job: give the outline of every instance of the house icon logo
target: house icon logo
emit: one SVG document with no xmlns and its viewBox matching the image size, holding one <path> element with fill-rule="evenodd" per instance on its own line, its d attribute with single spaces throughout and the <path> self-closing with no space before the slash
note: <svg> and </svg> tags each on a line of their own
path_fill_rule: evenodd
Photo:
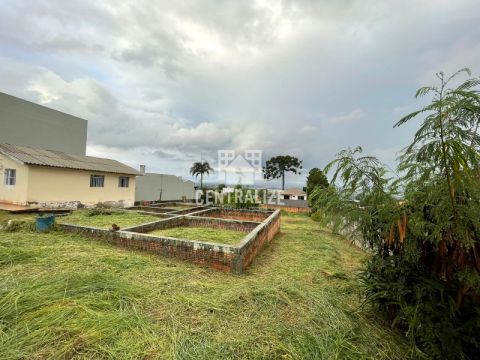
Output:
<svg viewBox="0 0 480 360">
<path fill-rule="evenodd" d="M 218 180 L 225 183 L 226 186 L 245 185 L 253 185 L 255 181 L 263 178 L 262 161 L 262 150 L 245 150 L 243 154 L 238 154 L 233 150 L 218 150 Z"/>
</svg>

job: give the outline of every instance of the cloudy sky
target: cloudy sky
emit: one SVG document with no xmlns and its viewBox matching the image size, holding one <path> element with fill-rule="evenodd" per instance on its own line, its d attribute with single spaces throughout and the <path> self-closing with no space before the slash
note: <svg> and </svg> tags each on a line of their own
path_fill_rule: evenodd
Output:
<svg viewBox="0 0 480 360">
<path fill-rule="evenodd" d="M 391 127 L 399 118 L 420 105 L 412 96 L 419 86 L 431 84 L 437 71 L 452 72 L 464 66 L 470 67 L 477 76 L 480 72 L 480 14 L 478 0 L 377 0 L 344 0 L 254 1 L 226 0 L 172 1 L 0 0 L 0 90 L 89 120 L 88 154 L 118 159 L 136 167 L 144 162 L 149 170 L 186 176 L 192 161 L 207 160 L 214 162 L 218 149 L 262 149 L 265 158 L 289 153 L 303 160 L 305 169 L 324 166 L 341 148 L 358 145 L 390 164 L 394 163 L 395 155 L 411 138 L 414 125 L 395 130 Z M 288 178 L 290 184 L 302 182 L 302 176 Z"/>
</svg>

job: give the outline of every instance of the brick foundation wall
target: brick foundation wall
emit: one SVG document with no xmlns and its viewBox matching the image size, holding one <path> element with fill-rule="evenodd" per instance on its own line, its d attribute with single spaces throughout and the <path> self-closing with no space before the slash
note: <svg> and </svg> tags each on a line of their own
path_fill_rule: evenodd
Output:
<svg viewBox="0 0 480 360">
<path fill-rule="evenodd" d="M 230 272 L 241 273 L 247 269 L 255 258 L 272 240 L 280 230 L 280 211 L 276 210 L 260 223 L 252 221 L 212 218 L 201 216 L 189 216 L 181 215 L 123 229 L 122 231 L 113 232 L 103 229 L 67 224 L 58 224 L 62 229 L 66 231 L 79 233 L 86 236 L 108 240 L 120 246 L 146 251 L 183 259 L 198 264 L 211 267 L 218 270 Z M 194 226 L 244 231 L 248 234 L 237 246 L 233 246 L 190 240 L 172 238 L 146 234 L 146 232 L 158 229 L 175 227 L 177 226 Z"/>
<path fill-rule="evenodd" d="M 195 212 L 201 210 L 205 210 L 206 206 L 200 206 L 190 207 L 186 209 L 180 209 L 170 208 L 166 206 L 132 206 L 134 207 L 129 207 L 129 210 L 137 210 L 156 213 L 162 213 L 176 215 L 191 214 L 189 213 Z"/>
<path fill-rule="evenodd" d="M 165 202 L 160 202 L 162 203 L 154 202 L 150 202 L 148 206 L 157 207 L 170 207 L 173 205 L 190 206 L 195 207 L 200 206 L 193 201 L 191 202 L 167 201 Z"/>
<path fill-rule="evenodd" d="M 150 215 L 156 217 L 165 219 L 166 218 L 170 218 L 176 216 L 174 215 L 164 213 L 160 213 L 145 211 L 139 211 L 137 212 L 141 214 Z"/>
<path fill-rule="evenodd" d="M 199 216 L 203 216 L 215 218 L 228 219 L 240 219 L 245 220 L 256 221 L 260 222 L 265 220 L 271 213 L 264 210 L 250 210 L 230 209 L 226 208 L 226 209 L 213 208 L 206 212 L 197 215 Z"/>
<path fill-rule="evenodd" d="M 130 207 L 129 210 L 139 210 L 148 212 L 159 213 L 166 213 L 175 211 L 175 209 L 165 208 L 152 207 L 144 206 L 132 206 L 134 207 Z"/>
<path fill-rule="evenodd" d="M 241 270 L 239 269 L 236 271 L 241 272 L 247 269 L 255 258 L 273 239 L 280 230 L 280 211 L 278 210 L 270 215 L 268 219 L 257 226 L 257 228 L 246 237 L 239 246 L 240 248 L 240 257 L 241 261 L 237 266 L 241 266 Z"/>
<path fill-rule="evenodd" d="M 187 214 L 201 210 L 203 210 L 207 207 L 205 206 L 195 206 L 197 207 L 186 208 L 188 209 L 174 210 L 173 209 L 172 214 L 180 215 Z"/>
<path fill-rule="evenodd" d="M 192 216 L 193 217 L 186 216 L 187 224 L 183 226 L 189 226 L 221 229 L 228 230 L 232 230 L 246 232 L 250 232 L 258 226 L 258 222 L 238 220 L 201 217 L 200 216 L 196 217 Z"/>
<path fill-rule="evenodd" d="M 165 219 L 123 229 L 123 230 L 127 231 L 143 233 L 147 233 L 152 231 L 177 227 L 184 226 L 211 228 L 249 232 L 253 230 L 260 223 L 256 222 L 237 220 L 212 218 L 192 216 L 177 216 Z"/>
<path fill-rule="evenodd" d="M 261 208 L 268 209 L 278 209 L 293 213 L 308 213 L 312 210 L 310 208 L 300 207 L 294 207 L 279 205 L 261 205 Z"/>
<path fill-rule="evenodd" d="M 165 229 L 174 227 L 183 226 L 185 222 L 183 217 L 178 216 L 176 217 L 172 217 L 144 224 L 133 226 L 125 228 L 121 230 L 132 232 L 143 233 L 147 233 L 156 230 L 161 229 Z"/>
<path fill-rule="evenodd" d="M 235 262 L 238 257 L 238 248 L 222 245 L 215 245 L 201 242 L 163 237 L 126 231 L 111 232 L 103 229 L 87 228 L 73 225 L 63 224 L 59 225 L 65 230 L 79 233 L 85 236 L 104 239 L 119 246 L 150 252 L 167 256 L 174 257 L 189 261 L 199 265 L 208 266 L 221 271 L 231 272 L 235 266 Z"/>
</svg>

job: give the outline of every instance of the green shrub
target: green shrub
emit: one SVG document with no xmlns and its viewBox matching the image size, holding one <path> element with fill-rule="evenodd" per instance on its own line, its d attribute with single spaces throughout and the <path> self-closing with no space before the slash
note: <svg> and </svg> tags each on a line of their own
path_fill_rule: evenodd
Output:
<svg viewBox="0 0 480 360">
<path fill-rule="evenodd" d="M 310 216 L 314 221 L 319 222 L 322 220 L 323 216 L 323 212 L 319 209 L 313 212 L 312 212 Z"/>
<path fill-rule="evenodd" d="M 422 109 L 404 117 L 396 125 L 402 125 L 422 113 L 427 114 L 413 140 L 400 157 L 398 172 L 403 175 L 394 180 L 387 176 L 389 170 L 374 157 L 362 155 L 362 148 L 344 150 L 326 167 L 325 172 L 335 167 L 332 183 L 338 181 L 339 185 L 315 190 L 311 197 L 314 209 L 324 223 L 356 233 L 373 253 L 361 275 L 367 301 L 391 322 L 392 326 L 402 329 L 409 338 L 426 353 L 436 359 L 476 359 L 480 351 L 480 230 L 480 183 L 478 173 L 480 166 L 480 137 L 477 132 L 480 122 L 480 92 L 473 89 L 480 84 L 480 79 L 469 79 L 453 90 L 446 87 L 453 76 L 445 80 L 443 73 L 439 73 L 440 87 L 425 87 L 418 90 L 417 95 L 433 94 L 432 102 Z"/>
</svg>

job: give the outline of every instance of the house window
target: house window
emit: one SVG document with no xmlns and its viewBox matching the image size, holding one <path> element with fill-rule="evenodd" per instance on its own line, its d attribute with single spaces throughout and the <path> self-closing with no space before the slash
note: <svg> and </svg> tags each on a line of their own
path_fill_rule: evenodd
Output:
<svg viewBox="0 0 480 360">
<path fill-rule="evenodd" d="M 13 186 L 16 184 L 16 170 L 14 169 L 5 169 L 4 185 Z"/>
<path fill-rule="evenodd" d="M 305 197 L 303 196 L 298 196 L 298 200 L 305 200 Z"/>
<path fill-rule="evenodd" d="M 129 186 L 129 177 L 125 177 L 121 176 L 119 178 L 119 184 L 118 186 L 122 188 L 128 188 Z"/>
<path fill-rule="evenodd" d="M 90 180 L 90 187 L 104 187 L 104 178 L 106 178 L 102 175 L 91 175 Z"/>
</svg>

